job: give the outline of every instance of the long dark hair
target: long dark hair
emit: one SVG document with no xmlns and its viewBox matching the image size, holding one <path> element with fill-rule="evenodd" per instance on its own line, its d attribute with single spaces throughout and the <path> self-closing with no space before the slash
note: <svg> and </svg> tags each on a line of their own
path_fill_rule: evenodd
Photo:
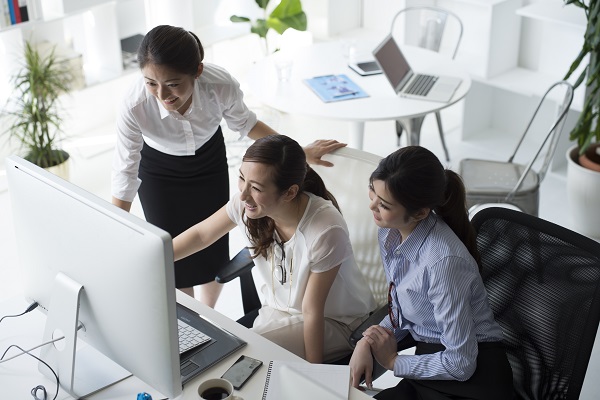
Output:
<svg viewBox="0 0 600 400">
<path fill-rule="evenodd" d="M 337 202 L 334 197 L 326 188 L 320 176 L 308 166 L 304 150 L 296 141 L 287 136 L 274 134 L 257 140 L 247 149 L 242 162 L 255 162 L 271 166 L 271 178 L 281 194 L 293 185 L 299 185 L 299 193 L 306 191 L 330 201 L 339 209 Z M 247 218 L 245 223 L 253 245 L 251 248 L 256 256 L 261 255 L 267 259 L 268 250 L 273 242 L 273 235 L 275 228 L 275 223 L 270 217 L 266 216 L 258 219 Z"/>
<path fill-rule="evenodd" d="M 195 75 L 197 74 L 199 64 L 204 60 L 204 49 L 198 37 L 194 34 L 182 28 L 166 25 L 158 25 L 147 33 L 142 41 L 138 50 L 137 57 L 139 66 L 142 70 L 147 64 L 155 64 L 169 67 L 182 74 Z"/>
<path fill-rule="evenodd" d="M 469 220 L 466 208 L 466 197 L 464 184 L 460 176 L 453 171 L 444 168 L 437 157 L 426 148 L 418 146 L 408 146 L 398 150 L 381 160 L 377 168 L 372 174 L 370 180 L 380 180 L 385 182 L 386 187 L 396 201 L 406 208 L 408 215 L 415 215 L 421 208 L 429 208 L 442 218 L 464 244 L 480 266 L 480 257 L 477 249 L 475 231 Z"/>
</svg>

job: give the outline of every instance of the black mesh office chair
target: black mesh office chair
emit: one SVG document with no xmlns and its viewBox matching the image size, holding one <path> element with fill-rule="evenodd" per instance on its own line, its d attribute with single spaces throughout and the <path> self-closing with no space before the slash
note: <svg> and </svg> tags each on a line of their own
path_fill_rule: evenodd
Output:
<svg viewBox="0 0 600 400">
<path fill-rule="evenodd" d="M 477 244 L 481 255 L 483 279 L 496 320 L 502 327 L 509 360 L 513 371 L 515 399 L 578 399 L 582 386 L 600 320 L 600 243 L 562 227 L 528 214 L 504 208 L 493 207 L 484 209 L 474 215 L 472 222 L 477 232 Z"/>
</svg>

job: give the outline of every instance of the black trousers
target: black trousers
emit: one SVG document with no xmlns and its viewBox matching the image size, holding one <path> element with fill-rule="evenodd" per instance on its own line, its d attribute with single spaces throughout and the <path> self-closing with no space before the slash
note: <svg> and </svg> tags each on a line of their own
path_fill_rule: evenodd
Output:
<svg viewBox="0 0 600 400">
<path fill-rule="evenodd" d="M 512 371 L 505 352 L 504 345 L 500 342 L 482 342 L 478 344 L 477 368 L 472 377 L 466 381 L 446 380 L 424 380 L 402 379 L 397 386 L 383 390 L 374 397 L 380 400 L 446 400 L 450 399 L 457 400 L 477 399 L 486 400 L 505 400 L 513 398 Z M 416 343 L 416 349 L 415 354 L 430 354 L 442 351 L 446 348 L 440 344 Z"/>
<path fill-rule="evenodd" d="M 166 231 L 173 237 L 208 217 L 223 206 L 229 199 L 229 179 L 225 145 L 220 126 L 211 139 L 196 151 L 194 156 L 174 156 L 165 154 L 144 144 L 141 154 L 139 176 L 142 182 L 138 192 L 146 220 Z M 175 282 L 177 288 L 184 288 L 213 281 L 219 268 L 229 261 L 229 244 L 228 235 L 225 236 L 209 247 L 175 263 Z"/>
</svg>

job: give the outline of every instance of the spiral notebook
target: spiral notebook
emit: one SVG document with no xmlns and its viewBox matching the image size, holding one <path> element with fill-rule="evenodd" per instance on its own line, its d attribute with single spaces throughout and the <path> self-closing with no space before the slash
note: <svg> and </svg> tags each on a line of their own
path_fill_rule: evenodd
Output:
<svg viewBox="0 0 600 400">
<path fill-rule="evenodd" d="M 350 367 L 346 365 L 314 364 L 303 362 L 276 361 L 270 361 L 262 399 L 267 400 L 282 400 L 330 399 L 337 400 L 348 399 L 350 384 Z"/>
</svg>

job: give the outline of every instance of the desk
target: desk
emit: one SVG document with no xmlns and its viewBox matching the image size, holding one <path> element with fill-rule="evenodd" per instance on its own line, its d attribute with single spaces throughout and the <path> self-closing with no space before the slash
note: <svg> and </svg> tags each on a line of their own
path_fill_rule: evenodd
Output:
<svg viewBox="0 0 600 400">
<path fill-rule="evenodd" d="M 459 77 L 463 80 L 450 102 L 446 103 L 409 99 L 397 96 L 386 78 L 383 74 L 363 77 L 354 72 L 347 65 L 347 61 L 342 54 L 342 47 L 339 42 L 324 42 L 301 48 L 294 54 L 291 78 L 288 82 L 278 82 L 274 60 L 277 54 L 265 58 L 259 61 L 250 69 L 247 80 L 251 92 L 263 103 L 277 110 L 287 113 L 349 121 L 349 134 L 348 145 L 362 150 L 365 121 L 392 120 L 401 119 L 409 132 L 408 138 L 409 144 L 419 144 L 420 124 L 413 126 L 408 122 L 411 118 L 422 116 L 445 108 L 461 100 L 467 93 L 471 85 L 471 80 L 466 71 L 453 61 L 437 53 L 414 47 L 404 46 L 402 48 L 413 69 L 423 73 L 441 74 Z M 303 79 L 330 74 L 345 74 L 363 89 L 371 97 L 328 103 L 324 103 L 303 83 Z M 363 48 L 375 48 L 378 43 L 360 43 Z"/>
<path fill-rule="evenodd" d="M 266 364 L 273 359 L 295 361 L 303 361 L 302 359 L 253 332 L 243 327 L 230 319 L 177 290 L 177 301 L 187 307 L 197 312 L 221 327 L 228 330 L 248 342 L 246 346 L 195 378 L 184 387 L 184 392 L 176 400 L 198 400 L 197 387 L 204 380 L 220 376 L 242 353 L 261 360 Z M 27 356 L 23 356 L 0 365 L 0 386 L 3 398 L 17 399 L 30 398 L 29 390 L 41 383 L 46 387 L 50 398 L 54 395 L 55 383 L 47 379 L 37 371 L 37 361 Z M 0 326 L 0 347 L 2 351 L 11 344 L 19 344 L 25 349 L 41 343 L 45 316 L 37 310 L 21 317 L 5 319 Z M 135 377 L 131 377 L 87 398 L 94 400 L 106 399 L 117 400 L 134 400 L 137 392 L 146 391 L 152 395 L 154 400 L 163 399 L 161 395 Z M 261 398 L 266 378 L 267 368 L 264 364 L 241 390 L 234 393 L 246 400 L 256 400 Z M 0 304 L 0 315 L 12 314 L 16 310 L 24 310 L 28 304 L 24 299 L 14 299 L 8 302 Z M 349 400 L 364 400 L 372 398 L 351 387 Z M 57 399 L 71 399 L 61 389 Z"/>
</svg>

